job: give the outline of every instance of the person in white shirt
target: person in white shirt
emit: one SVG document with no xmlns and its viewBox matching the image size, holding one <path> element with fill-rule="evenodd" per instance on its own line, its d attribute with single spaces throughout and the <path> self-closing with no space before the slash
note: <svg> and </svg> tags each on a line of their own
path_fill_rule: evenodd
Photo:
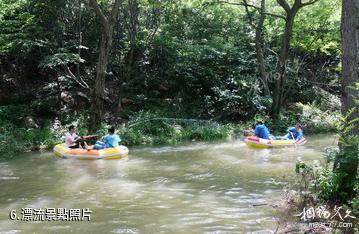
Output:
<svg viewBox="0 0 359 234">
<path fill-rule="evenodd" d="M 85 141 L 80 137 L 76 134 L 76 129 L 74 125 L 72 125 L 69 127 L 69 131 L 65 136 L 65 143 L 68 148 L 87 148 L 87 145 Z"/>
</svg>

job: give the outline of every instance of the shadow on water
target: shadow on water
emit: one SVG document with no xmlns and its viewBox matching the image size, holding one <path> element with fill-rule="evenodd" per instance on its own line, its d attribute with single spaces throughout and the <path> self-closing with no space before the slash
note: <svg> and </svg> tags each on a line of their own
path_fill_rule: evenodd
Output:
<svg viewBox="0 0 359 234">
<path fill-rule="evenodd" d="M 321 153 L 325 147 L 336 143 L 333 136 L 312 136 L 306 146 L 295 148 L 269 149 L 258 150 L 246 147 L 241 140 L 226 142 L 204 143 L 192 143 L 178 146 L 164 147 L 144 147 L 131 149 L 129 159 L 88 161 L 80 160 L 66 160 L 54 157 L 51 153 L 36 153 L 26 154 L 10 161 L 0 163 L 0 209 L 2 210 L 0 218 L 0 233 L 62 233 L 66 232 L 87 233 L 250 233 L 256 231 L 268 231 L 276 229 L 276 214 L 272 206 L 280 197 L 283 187 L 293 173 L 295 161 L 299 158 L 306 161 L 322 159 Z M 88 208 L 92 210 L 91 221 L 72 222 L 60 221 L 35 222 L 13 221 L 9 219 L 10 210 L 16 210 L 18 215 L 24 207 L 39 208 Z"/>
</svg>

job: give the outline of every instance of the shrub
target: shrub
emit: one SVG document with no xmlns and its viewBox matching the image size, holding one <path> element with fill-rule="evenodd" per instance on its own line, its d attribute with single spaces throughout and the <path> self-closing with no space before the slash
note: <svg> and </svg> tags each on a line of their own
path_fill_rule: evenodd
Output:
<svg viewBox="0 0 359 234">
<path fill-rule="evenodd" d="M 298 121 L 303 126 L 305 134 L 306 133 L 314 134 L 319 133 L 334 132 L 338 131 L 338 127 L 340 123 L 341 115 L 339 111 L 323 111 L 315 104 L 307 104 L 297 103 L 286 110 L 281 111 L 279 116 L 277 120 L 273 121 L 268 115 L 262 113 L 256 114 L 252 121 L 249 121 L 254 125 L 256 120 L 259 119 L 265 120 L 271 131 L 279 133 L 279 132 L 283 132 L 290 126 L 294 126 Z"/>
<path fill-rule="evenodd" d="M 137 116 L 133 117 L 128 126 L 118 129 L 124 144 L 128 145 L 151 144 L 175 144 L 182 141 L 201 140 L 207 140 L 205 141 L 220 139 L 228 136 L 231 132 L 232 128 L 228 125 L 219 125 L 218 123 L 211 121 L 188 119 L 162 118 L 157 117 L 156 114 L 145 112 L 140 112 Z"/>
<path fill-rule="evenodd" d="M 340 121 L 341 115 L 339 111 L 332 111 L 328 110 L 326 111 L 322 111 L 319 107 L 314 104 L 308 104 L 306 105 L 299 103 L 296 106 L 301 110 L 301 114 L 299 120 L 306 128 L 306 132 L 312 133 L 333 132 L 338 130 L 338 126 Z"/>
</svg>

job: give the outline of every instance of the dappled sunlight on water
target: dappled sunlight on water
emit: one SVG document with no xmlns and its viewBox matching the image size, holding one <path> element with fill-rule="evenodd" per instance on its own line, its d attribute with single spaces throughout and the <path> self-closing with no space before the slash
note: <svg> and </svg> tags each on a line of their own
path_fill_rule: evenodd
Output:
<svg viewBox="0 0 359 234">
<path fill-rule="evenodd" d="M 307 161 L 322 160 L 321 154 L 325 147 L 336 143 L 334 137 L 313 136 L 309 138 L 308 144 L 297 148 L 267 149 L 254 149 L 246 147 L 242 141 L 238 140 L 227 142 L 203 143 L 191 143 L 178 146 L 152 147 L 141 147 L 130 149 L 130 157 L 126 159 L 105 161 L 66 160 L 54 157 L 51 153 L 35 153 L 22 155 L 15 159 L 0 163 L 0 209 L 2 210 L 0 218 L 0 233 L 62 233 L 66 232 L 81 233 L 249 233 L 255 231 L 273 231 L 276 227 L 276 212 L 272 205 L 280 199 L 282 189 L 293 174 L 295 161 L 299 159 Z M 35 222 L 10 221 L 9 216 L 10 210 L 16 209 L 19 215 L 22 207 L 42 208 L 90 208 L 92 221 L 72 222 L 59 221 Z"/>
</svg>

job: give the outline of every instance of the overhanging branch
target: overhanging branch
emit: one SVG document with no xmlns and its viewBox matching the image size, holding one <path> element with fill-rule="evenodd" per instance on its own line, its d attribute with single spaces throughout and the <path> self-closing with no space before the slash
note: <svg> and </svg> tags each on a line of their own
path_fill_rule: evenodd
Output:
<svg viewBox="0 0 359 234">
<path fill-rule="evenodd" d="M 282 7 L 287 13 L 291 11 L 291 8 L 286 0 L 277 0 L 277 2 L 281 7 L 282 5 Z"/>
<path fill-rule="evenodd" d="M 100 21 L 103 27 L 107 29 L 108 29 L 109 23 L 107 18 L 104 14 L 100 7 L 99 6 L 97 2 L 97 0 L 89 0 L 89 5 L 92 6 L 95 11 L 96 15 L 100 18 Z"/>
<path fill-rule="evenodd" d="M 254 8 L 256 10 L 260 13 L 262 13 L 259 11 L 261 11 L 260 7 L 250 4 L 242 2 L 243 3 L 237 2 L 233 2 L 218 0 L 220 1 L 212 2 L 209 4 L 214 4 L 218 3 L 225 4 L 241 6 Z M 263 14 L 270 16 L 271 16 L 283 19 L 285 20 L 286 18 L 283 16 L 268 12 L 263 12 Z"/>
<path fill-rule="evenodd" d="M 310 0 L 310 1 L 302 3 L 301 2 L 301 6 L 305 6 L 313 4 L 319 1 L 320 0 Z"/>
<path fill-rule="evenodd" d="M 118 15 L 121 3 L 124 1 L 122 0 L 116 0 L 112 9 L 112 10 L 110 18 L 110 24 L 114 24 L 112 23 L 116 22 L 116 19 Z"/>
</svg>

